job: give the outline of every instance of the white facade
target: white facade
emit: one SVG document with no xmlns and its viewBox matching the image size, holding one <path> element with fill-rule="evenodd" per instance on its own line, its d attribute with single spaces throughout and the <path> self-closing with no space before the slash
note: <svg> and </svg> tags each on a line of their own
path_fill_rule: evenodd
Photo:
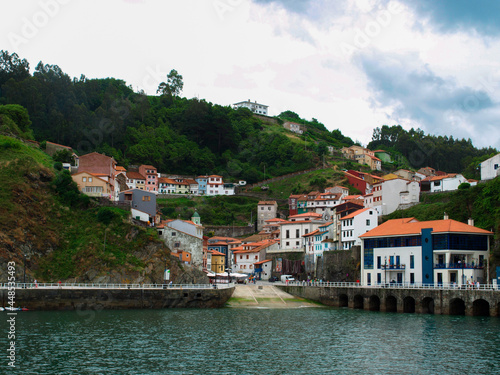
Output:
<svg viewBox="0 0 500 375">
<path fill-rule="evenodd" d="M 418 182 L 398 178 L 398 179 L 387 180 L 380 183 L 375 184 L 372 191 L 373 197 L 373 207 L 382 215 L 387 215 L 397 210 L 400 205 L 409 205 L 418 203 L 420 195 L 420 186 Z"/>
<path fill-rule="evenodd" d="M 294 222 L 286 222 L 285 224 L 281 224 L 280 235 L 280 247 L 281 251 L 304 251 L 304 239 L 302 236 L 311 232 L 318 228 L 322 224 L 325 222 L 321 221 L 296 221 Z"/>
<path fill-rule="evenodd" d="M 450 174 L 445 176 L 433 177 L 431 180 L 430 191 L 435 192 L 452 191 L 457 190 L 459 185 L 464 182 L 468 183 L 468 181 L 463 175 L 459 174 Z"/>
<path fill-rule="evenodd" d="M 481 168 L 481 180 L 488 180 L 493 179 L 499 176 L 500 174 L 500 153 L 486 160 L 480 164 Z"/>
<path fill-rule="evenodd" d="M 143 222 L 148 222 L 150 217 L 148 213 L 132 208 L 131 209 L 131 215 L 133 219 L 139 220 Z"/>
<path fill-rule="evenodd" d="M 267 116 L 268 114 L 268 108 L 269 106 L 257 103 L 256 101 L 252 103 L 249 99 L 248 101 L 239 102 L 232 105 L 234 109 L 238 108 L 243 107 L 247 108 L 254 113 Z"/>
<path fill-rule="evenodd" d="M 190 235 L 201 239 L 203 238 L 203 226 L 177 219 L 166 223 L 166 227 L 172 228 Z"/>
<path fill-rule="evenodd" d="M 361 241 L 359 236 L 378 226 L 378 215 L 376 210 L 372 208 L 365 208 L 348 215 L 341 219 L 341 248 L 344 250 L 348 250 L 353 246 L 361 246 Z"/>
</svg>

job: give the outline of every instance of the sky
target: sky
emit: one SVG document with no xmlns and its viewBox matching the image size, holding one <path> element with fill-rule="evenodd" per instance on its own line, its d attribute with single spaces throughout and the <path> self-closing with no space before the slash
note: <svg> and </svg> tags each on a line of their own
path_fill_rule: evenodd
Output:
<svg viewBox="0 0 500 375">
<path fill-rule="evenodd" d="M 152 96 L 172 68 L 183 76 L 184 88 L 182 95 L 188 98 L 196 97 L 225 106 L 248 99 L 268 106 L 271 117 L 290 109 L 309 121 L 314 117 L 330 130 L 340 129 L 343 134 L 364 145 L 371 141 L 374 127 L 400 124 L 404 129 L 419 128 L 429 134 L 471 139 L 476 147 L 500 147 L 500 1 L 490 0 L 397 0 L 136 0 L 0 0 L 0 50 L 6 50 L 28 60 L 32 71 L 39 62 L 57 65 L 71 77 L 103 78 L 110 77 L 122 79 L 136 91 L 143 90 Z"/>
</svg>

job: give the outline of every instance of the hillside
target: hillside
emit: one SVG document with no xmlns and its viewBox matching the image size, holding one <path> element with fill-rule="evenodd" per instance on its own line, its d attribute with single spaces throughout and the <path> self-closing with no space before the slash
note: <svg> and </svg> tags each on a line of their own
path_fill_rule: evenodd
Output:
<svg viewBox="0 0 500 375">
<path fill-rule="evenodd" d="M 114 208 L 105 208 L 93 205 L 89 198 L 79 194 L 69 174 L 53 168 L 53 160 L 37 148 L 10 137 L 0 136 L 0 231 L 0 280 L 6 280 L 7 262 L 12 261 L 16 263 L 16 280 L 21 283 L 24 279 L 24 267 L 26 263 L 26 281 L 35 279 L 48 282 L 62 280 L 86 282 L 161 282 L 165 266 L 171 266 L 170 253 L 163 243 L 156 239 L 156 230 L 134 226 L 128 219 L 128 212 Z"/>
</svg>

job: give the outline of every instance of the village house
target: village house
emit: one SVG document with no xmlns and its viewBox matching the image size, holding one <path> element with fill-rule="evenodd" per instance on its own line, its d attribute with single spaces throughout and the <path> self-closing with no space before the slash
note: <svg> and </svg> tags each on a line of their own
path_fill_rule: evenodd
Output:
<svg viewBox="0 0 500 375">
<path fill-rule="evenodd" d="M 499 176 L 500 174 L 500 153 L 480 163 L 481 179 L 482 181 L 493 179 Z"/>
<path fill-rule="evenodd" d="M 382 224 L 368 232 L 361 235 L 362 244 L 361 251 L 361 281 L 363 285 L 385 284 L 393 282 L 407 284 L 456 285 L 460 286 L 470 282 L 485 283 L 485 271 L 486 261 L 489 257 L 489 238 L 493 233 L 473 226 L 472 220 L 467 224 L 452 220 L 445 216 L 444 220 L 425 221 L 421 222 L 413 218 L 393 219 Z"/>
<path fill-rule="evenodd" d="M 207 268 L 216 274 L 225 272 L 225 267 L 226 259 L 225 261 L 226 255 L 216 250 L 208 250 L 207 255 Z"/>
<path fill-rule="evenodd" d="M 150 165 L 141 165 L 139 168 L 139 174 L 140 174 L 145 177 L 145 184 L 144 189 L 147 191 L 154 192 L 156 195 L 158 192 L 158 176 L 157 169 L 154 167 Z"/>
<path fill-rule="evenodd" d="M 345 216 L 340 219 L 341 223 L 341 249 L 348 250 L 352 247 L 361 245 L 360 235 L 365 233 L 374 228 L 378 225 L 378 219 L 377 210 L 370 208 L 365 208 L 356 211 Z"/>
<path fill-rule="evenodd" d="M 119 197 L 119 202 L 127 202 L 131 204 L 131 216 L 135 219 L 141 221 L 150 225 L 156 224 L 157 220 L 156 194 L 143 190 L 137 189 L 125 190 L 127 191 L 120 192 Z"/>
<path fill-rule="evenodd" d="M 95 152 L 91 152 L 93 153 L 86 154 L 79 157 L 78 172 L 86 172 L 98 177 L 108 182 L 110 186 L 111 190 L 110 200 L 116 200 L 115 192 L 115 188 L 116 162 L 114 158 Z"/>
<path fill-rule="evenodd" d="M 207 193 L 207 188 L 208 176 L 198 176 L 195 180 L 198 184 L 198 194 L 201 195 L 206 195 Z"/>
<path fill-rule="evenodd" d="M 420 184 L 416 181 L 412 181 L 400 178 L 396 178 L 394 179 L 388 180 L 378 183 L 373 186 L 373 207 L 377 209 L 379 215 L 387 215 L 397 210 L 398 209 L 407 208 L 418 203 L 420 195 Z"/>
<path fill-rule="evenodd" d="M 468 183 L 468 181 L 463 175 L 459 174 L 446 174 L 444 175 L 427 177 L 421 181 L 421 191 L 428 191 L 432 193 L 436 192 L 451 191 L 457 190 L 459 185 L 464 182 Z"/>
<path fill-rule="evenodd" d="M 242 273 L 253 275 L 262 273 L 262 268 L 260 267 L 256 268 L 255 263 L 259 263 L 261 261 L 266 260 L 266 251 L 269 249 L 278 249 L 277 240 L 265 240 L 242 245 L 234 249 L 233 254 L 233 272 Z M 256 275 L 260 277 L 263 275 Z"/>
<path fill-rule="evenodd" d="M 319 227 L 319 225 L 323 224 L 322 215 L 310 212 L 310 213 L 300 214 L 289 217 L 288 221 L 280 223 L 281 228 L 280 231 L 280 252 L 304 252 L 304 246 L 303 235 L 311 232 Z"/>
<path fill-rule="evenodd" d="M 127 171 L 126 174 L 127 182 L 126 182 L 129 189 L 136 189 L 145 190 L 145 185 L 146 179 L 144 176 L 137 172 L 133 171 Z"/>
<path fill-rule="evenodd" d="M 257 230 L 260 231 L 264 228 L 265 223 L 267 220 L 276 218 L 278 213 L 277 211 L 278 205 L 276 201 L 259 201 L 257 207 Z"/>
<path fill-rule="evenodd" d="M 109 199 L 111 197 L 113 190 L 109 182 L 99 177 L 87 172 L 83 171 L 72 175 L 72 179 L 75 181 L 78 186 L 78 190 L 82 192 L 82 193 L 91 197 L 105 197 Z"/>
<path fill-rule="evenodd" d="M 204 264 L 203 257 L 203 228 L 199 214 L 195 212 L 190 221 L 177 219 L 175 220 L 166 220 L 161 222 L 157 229 L 159 236 L 171 250 L 173 252 L 186 252 L 190 254 L 191 260 L 191 264 L 201 270 Z"/>
<path fill-rule="evenodd" d="M 256 101 L 251 103 L 250 98 L 248 101 L 244 101 L 232 104 L 234 109 L 240 108 L 242 107 L 247 108 L 251 111 L 256 114 L 267 116 L 268 114 L 268 110 L 269 106 L 257 103 Z"/>
<path fill-rule="evenodd" d="M 283 126 L 286 129 L 292 132 L 299 134 L 303 134 L 306 128 L 304 125 L 297 123 L 289 121 L 284 121 Z"/>
<path fill-rule="evenodd" d="M 158 186 L 159 184 L 158 190 L 160 194 L 175 194 L 176 190 L 176 183 L 177 182 L 172 179 L 164 177 L 160 177 L 158 180 Z"/>
</svg>

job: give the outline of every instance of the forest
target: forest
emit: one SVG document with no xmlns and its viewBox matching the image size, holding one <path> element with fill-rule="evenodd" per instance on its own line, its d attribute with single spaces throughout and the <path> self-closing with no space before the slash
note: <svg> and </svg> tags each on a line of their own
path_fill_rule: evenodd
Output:
<svg viewBox="0 0 500 375">
<path fill-rule="evenodd" d="M 159 86 L 157 95 L 147 95 L 143 92 L 136 92 L 122 80 L 114 78 L 88 79 L 83 74 L 78 78 L 71 78 L 58 66 L 39 62 L 31 75 L 28 61 L 6 51 L 0 51 L 0 112 L 1 121 L 2 111 L 21 112 L 15 105 L 25 107 L 29 123 L 19 130 L 38 141 L 49 141 L 70 146 L 80 155 L 95 151 L 114 157 L 120 165 L 153 164 L 163 173 L 192 175 L 217 173 L 232 181 L 242 179 L 252 183 L 267 178 L 310 168 L 316 165 L 327 152 L 327 145 L 337 149 L 354 144 L 351 138 L 345 136 L 337 129 L 330 131 L 315 118 L 308 122 L 292 111 L 285 111 L 277 117 L 280 122 L 287 120 L 298 122 L 307 126 L 307 130 L 301 137 L 316 146 L 307 148 L 297 147 L 297 143 L 282 133 L 266 131 L 266 125 L 246 108 L 235 109 L 195 98 L 189 99 L 181 96 L 183 85 L 181 75 L 173 69 Z M 424 134 L 420 129 L 407 131 L 400 125 L 389 127 L 375 128 L 369 149 L 383 149 L 406 158 L 412 167 L 429 166 L 449 172 L 469 171 L 468 177 L 477 177 L 477 164 L 497 151 L 492 148 L 477 150 L 470 140 L 456 140 L 451 137 L 437 137 Z"/>
</svg>

